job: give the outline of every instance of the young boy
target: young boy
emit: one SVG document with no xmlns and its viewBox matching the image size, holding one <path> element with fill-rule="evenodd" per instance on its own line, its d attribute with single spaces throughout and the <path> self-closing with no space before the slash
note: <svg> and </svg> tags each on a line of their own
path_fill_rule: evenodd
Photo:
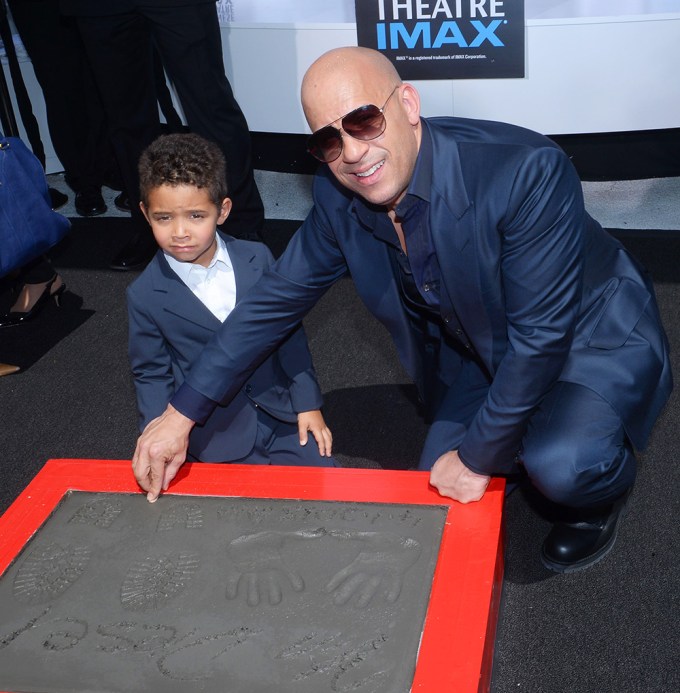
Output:
<svg viewBox="0 0 680 693">
<path fill-rule="evenodd" d="M 159 137 L 144 151 L 139 162 L 141 207 L 160 249 L 142 274 L 127 289 L 129 321 L 129 356 L 135 384 L 140 418 L 140 430 L 164 411 L 169 400 L 183 381 L 195 358 L 238 301 L 268 268 L 274 258 L 262 243 L 239 240 L 216 231 L 230 213 L 231 201 L 227 196 L 224 157 L 219 147 L 194 134 L 176 134 Z M 218 406 L 212 415 L 191 433 L 187 459 L 208 462 L 236 462 L 328 466 L 336 465 L 331 456 L 332 437 L 320 411 L 322 399 L 304 332 L 300 326 L 254 372 L 237 397 L 228 404 Z M 316 442 L 307 442 L 310 432 Z"/>
</svg>

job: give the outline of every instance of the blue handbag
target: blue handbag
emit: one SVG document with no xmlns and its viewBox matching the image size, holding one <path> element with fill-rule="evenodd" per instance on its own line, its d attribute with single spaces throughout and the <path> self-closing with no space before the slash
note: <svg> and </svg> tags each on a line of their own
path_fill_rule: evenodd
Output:
<svg viewBox="0 0 680 693">
<path fill-rule="evenodd" d="M 39 161 L 20 139 L 15 137 L 5 137 L 0 134 L 0 277 L 26 264 L 47 251 L 64 238 L 70 227 L 69 220 L 52 210 L 44 171 Z"/>
</svg>

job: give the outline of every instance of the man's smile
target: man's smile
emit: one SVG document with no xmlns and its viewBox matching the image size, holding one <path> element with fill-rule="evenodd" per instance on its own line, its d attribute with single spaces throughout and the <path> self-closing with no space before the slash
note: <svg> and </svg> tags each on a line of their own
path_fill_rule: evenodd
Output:
<svg viewBox="0 0 680 693">
<path fill-rule="evenodd" d="M 372 175 L 380 168 L 384 165 L 385 161 L 381 159 L 381 161 L 377 163 L 367 170 L 363 172 L 358 172 L 354 174 L 356 176 L 360 178 L 366 178 Z"/>
</svg>

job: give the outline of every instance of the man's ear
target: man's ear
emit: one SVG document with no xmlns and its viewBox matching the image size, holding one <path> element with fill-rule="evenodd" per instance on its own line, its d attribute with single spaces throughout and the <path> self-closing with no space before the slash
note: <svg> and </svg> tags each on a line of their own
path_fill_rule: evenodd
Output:
<svg viewBox="0 0 680 693">
<path fill-rule="evenodd" d="M 400 97 L 402 106 L 412 126 L 420 123 L 420 99 L 419 94 L 414 86 L 408 83 L 402 83 L 400 90 Z"/>
<path fill-rule="evenodd" d="M 232 201 L 229 197 L 225 197 L 222 202 L 220 206 L 220 211 L 217 222 L 218 225 L 222 224 L 226 220 L 229 215 L 232 208 Z"/>
</svg>

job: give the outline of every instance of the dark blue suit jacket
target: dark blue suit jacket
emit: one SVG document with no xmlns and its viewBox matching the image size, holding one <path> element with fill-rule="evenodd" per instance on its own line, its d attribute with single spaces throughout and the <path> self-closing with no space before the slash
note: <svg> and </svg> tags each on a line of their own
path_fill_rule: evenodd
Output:
<svg viewBox="0 0 680 693">
<path fill-rule="evenodd" d="M 642 448 L 672 386 L 665 334 L 661 325 L 651 283 L 632 257 L 585 212 L 580 181 L 567 156 L 544 136 L 512 125 L 453 118 L 423 120 L 431 135 L 433 147 L 432 184 L 429 203 L 430 224 L 442 275 L 442 291 L 455 309 L 467 342 L 478 356 L 492 383 L 485 402 L 456 445 L 463 459 L 477 472 L 509 472 L 534 407 L 556 382 L 563 380 L 589 387 L 613 405 L 634 445 Z M 280 260 L 232 315 L 195 365 L 184 392 L 219 401 L 237 391 L 236 374 L 253 363 L 255 351 L 270 348 L 279 336 L 298 322 L 329 286 L 349 271 L 366 306 L 386 326 L 394 339 L 401 361 L 426 397 L 426 373 L 434 371 L 452 394 L 464 358 L 442 341 L 440 350 L 428 349 L 404 306 L 389 255 L 391 251 L 356 215 L 357 200 L 324 168 L 314 182 L 314 208 Z M 444 396 L 434 417 L 440 422 L 456 421 L 454 413 L 446 408 L 452 398 Z M 437 425 L 430 434 L 443 437 L 428 448 L 446 450 L 447 426 Z M 251 318 L 267 314 L 267 321 L 256 325 Z M 192 418 L 200 415 L 196 407 L 183 412 Z"/>
<path fill-rule="evenodd" d="M 127 289 L 129 321 L 129 355 L 134 378 L 140 416 L 140 431 L 151 420 L 162 413 L 176 390 L 184 381 L 192 365 L 221 323 L 170 268 L 162 252 L 158 251 L 151 263 Z M 280 420 L 296 424 L 298 412 L 321 409 L 322 399 L 304 332 L 301 327 L 286 339 L 279 339 L 278 349 L 261 363 L 239 388 L 233 400 L 217 407 L 204 424 L 193 428 L 188 451 L 197 459 L 216 462 L 245 457 L 254 445 L 257 426 L 256 405 Z M 274 261 L 264 244 L 238 240 L 223 234 L 235 273 L 238 303 Z"/>
</svg>

